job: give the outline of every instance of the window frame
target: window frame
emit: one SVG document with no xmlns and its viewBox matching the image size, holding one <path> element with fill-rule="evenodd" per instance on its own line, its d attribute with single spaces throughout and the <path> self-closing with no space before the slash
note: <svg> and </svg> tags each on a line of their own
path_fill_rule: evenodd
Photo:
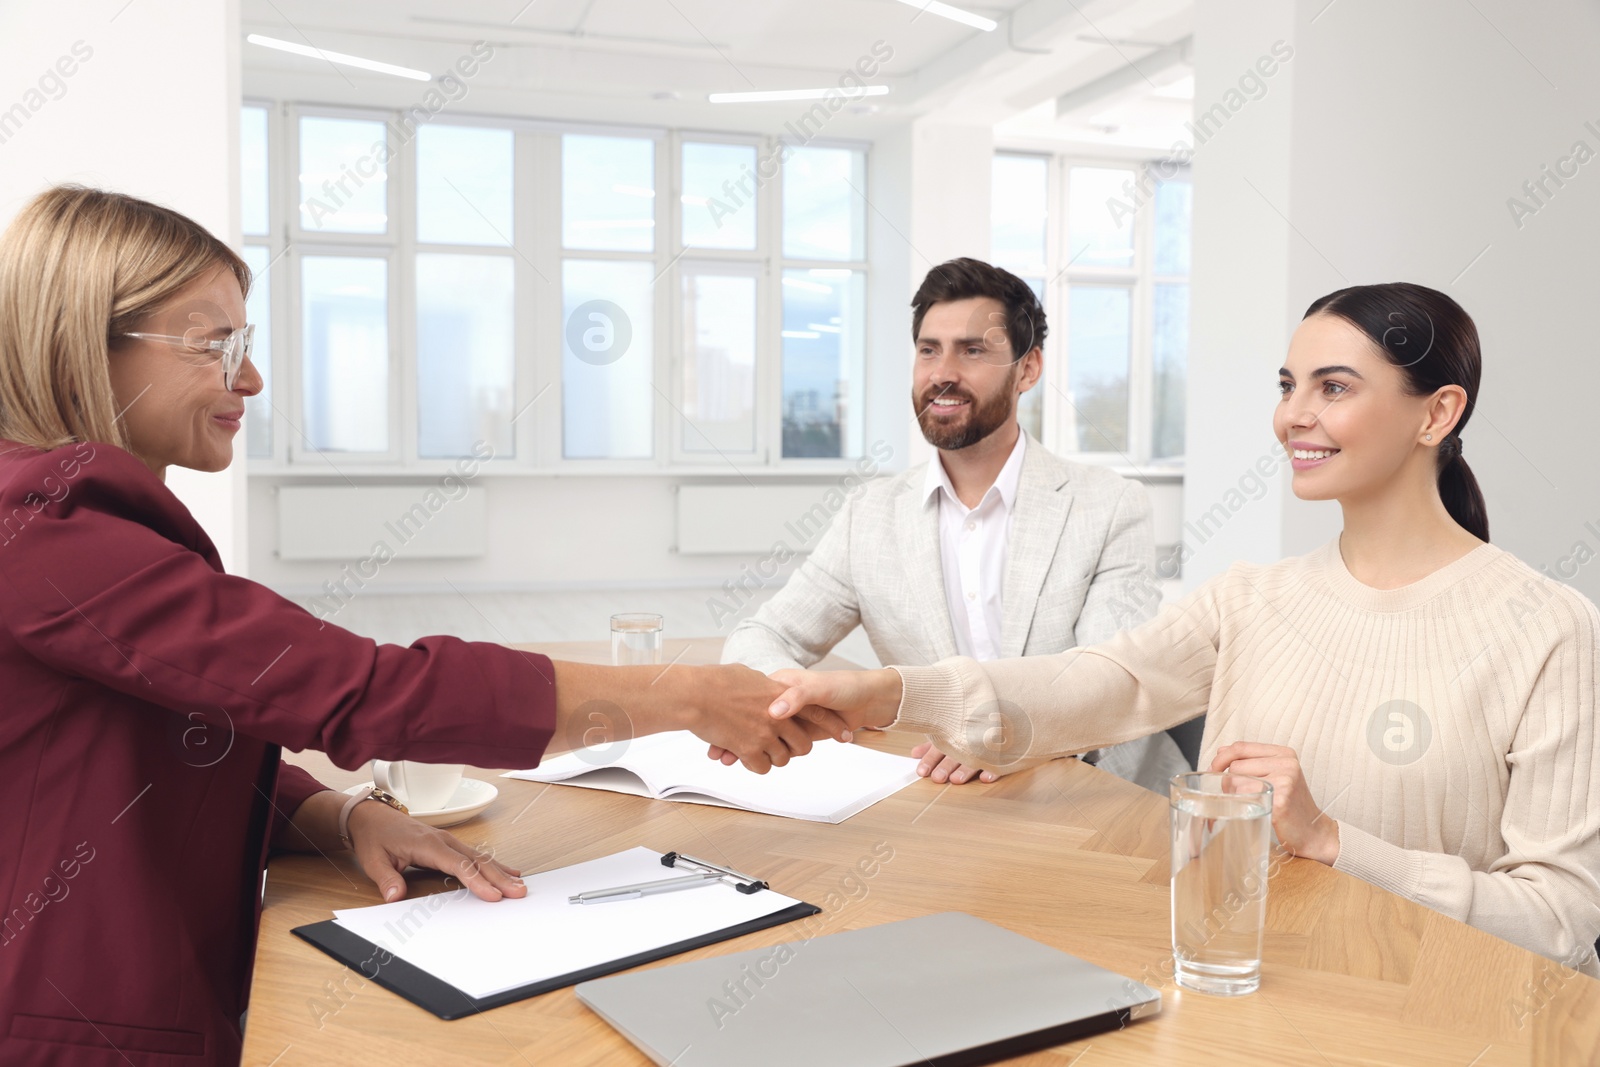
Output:
<svg viewBox="0 0 1600 1067">
<path fill-rule="evenodd" d="M 279 102 L 246 96 L 239 106 L 263 108 L 266 113 L 268 162 L 267 171 L 267 234 L 245 234 L 240 226 L 240 245 L 266 248 L 269 266 L 264 276 L 252 279 L 252 288 L 268 285 L 270 342 L 267 354 L 272 392 L 266 398 L 269 405 L 267 416 L 272 431 L 266 455 L 252 455 L 247 441 L 246 460 L 249 466 L 282 464 L 285 460 L 291 431 L 279 405 L 284 392 L 287 369 L 282 354 L 285 332 L 289 327 L 286 293 L 288 270 L 285 260 L 288 241 L 284 219 L 283 169 L 272 164 L 285 157 L 285 109 Z"/>
<path fill-rule="evenodd" d="M 291 466 L 335 465 L 333 461 L 356 468 L 393 465 L 414 452 L 415 433 L 397 424 L 409 391 L 414 393 L 415 347 L 400 328 L 404 255 L 415 250 L 404 246 L 397 221 L 406 194 L 401 189 L 411 177 L 389 164 L 399 155 L 388 123 L 392 113 L 376 109 L 289 104 L 285 113 L 285 158 L 288 163 L 284 184 L 288 279 L 282 290 L 291 309 L 291 335 L 280 348 L 288 348 L 292 392 L 279 395 L 287 404 L 274 403 L 293 432 L 286 459 Z M 304 430 L 303 375 L 303 274 L 305 258 L 322 256 L 362 257 L 385 260 L 386 324 L 388 343 L 387 448 L 380 452 L 338 452 L 315 448 Z M 383 234 L 335 233 L 303 230 L 299 211 L 300 123 L 306 117 L 377 121 L 384 126 L 384 140 L 391 154 L 385 165 L 387 229 Z"/>
<path fill-rule="evenodd" d="M 441 244 L 417 239 L 417 138 L 397 146 L 400 112 L 381 108 L 333 106 L 246 98 L 241 105 L 268 108 L 269 236 L 243 236 L 243 243 L 269 247 L 272 333 L 272 451 L 249 459 L 249 473 L 270 476 L 411 476 L 445 473 L 459 460 L 420 457 L 415 258 L 419 252 L 511 256 L 514 260 L 513 456 L 497 456 L 480 468 L 484 473 L 531 475 L 697 475 L 734 478 L 835 474 L 854 468 L 858 458 L 782 458 L 781 277 L 786 268 L 850 269 L 862 272 L 867 294 L 862 334 L 870 341 L 872 281 L 865 245 L 870 239 L 870 216 L 861 259 L 848 261 L 789 260 L 782 256 L 783 168 L 757 188 L 755 250 L 685 248 L 682 241 L 682 145 L 687 142 L 733 143 L 754 146 L 757 164 L 782 148 L 781 138 L 761 134 L 451 113 L 437 115 L 426 124 L 511 129 L 513 140 L 513 231 L 510 246 Z M 651 459 L 566 458 L 562 420 L 562 263 L 568 259 L 647 261 L 653 265 L 653 370 L 656 395 Z M 323 452 L 311 447 L 303 432 L 303 259 L 309 255 L 380 256 L 388 261 L 389 447 L 384 453 Z M 683 329 L 683 260 L 701 271 L 726 264 L 730 273 L 754 272 L 757 279 L 754 449 L 748 453 L 689 452 L 682 449 Z M 564 248 L 562 227 L 561 166 L 562 136 L 573 133 L 646 138 L 655 141 L 655 247 L 650 253 Z M 302 228 L 299 207 L 300 120 L 304 117 L 349 118 L 383 123 L 391 155 L 387 163 L 387 233 L 332 233 Z M 860 153 L 863 182 L 870 179 L 871 145 L 860 140 L 815 138 L 806 147 L 840 147 Z M 845 440 L 866 438 L 870 382 L 862 376 L 853 431 L 846 427 Z"/>
</svg>

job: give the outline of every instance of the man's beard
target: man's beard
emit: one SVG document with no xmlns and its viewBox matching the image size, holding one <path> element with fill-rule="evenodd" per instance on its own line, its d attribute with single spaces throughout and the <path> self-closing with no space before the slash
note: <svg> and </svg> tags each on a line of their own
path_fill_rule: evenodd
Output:
<svg viewBox="0 0 1600 1067">
<path fill-rule="evenodd" d="M 995 395 L 981 401 L 965 389 L 930 387 L 920 399 L 913 393 L 913 401 L 920 429 L 927 441 L 937 449 L 953 451 L 963 449 L 986 438 L 1002 426 L 1012 415 L 1015 405 L 1011 388 L 1015 377 L 1015 366 Z M 957 420 L 942 419 L 933 414 L 933 401 L 936 397 L 968 401 L 969 405 L 963 417 Z"/>
</svg>

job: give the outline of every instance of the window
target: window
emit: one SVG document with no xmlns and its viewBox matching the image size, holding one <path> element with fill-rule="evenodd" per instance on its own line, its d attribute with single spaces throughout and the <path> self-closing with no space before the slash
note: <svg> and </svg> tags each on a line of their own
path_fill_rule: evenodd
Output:
<svg viewBox="0 0 1600 1067">
<path fill-rule="evenodd" d="M 850 269 L 785 269 L 782 279 L 782 367 L 783 455 L 787 457 L 835 457 L 860 455 L 860 441 L 849 432 L 860 420 L 849 417 L 852 406 L 860 403 L 864 365 L 864 287 L 862 273 Z"/>
<path fill-rule="evenodd" d="M 756 147 L 750 144 L 687 142 L 682 147 L 682 228 L 681 241 L 684 246 L 698 248 L 755 250 L 757 243 L 757 212 L 754 205 L 737 194 L 736 179 L 752 185 L 746 176 L 754 174 L 757 161 Z"/>
<path fill-rule="evenodd" d="M 992 222 L 994 261 L 1018 274 L 1041 295 L 1050 323 L 1045 376 L 1018 410 L 1022 424 L 1053 450 L 1099 461 L 1134 466 L 1181 463 L 1184 450 L 1191 186 L 1186 170 L 1161 162 L 1139 166 L 1000 152 L 994 160 Z"/>
<path fill-rule="evenodd" d="M 511 257 L 419 252 L 415 266 L 418 397 L 418 455 L 425 458 L 463 457 L 475 454 L 473 444 L 488 442 L 497 456 L 513 454 L 511 428 L 514 369 L 514 265 Z"/>
<path fill-rule="evenodd" d="M 650 458 L 653 453 L 655 397 L 652 350 L 652 264 L 646 261 L 566 259 L 562 271 L 564 350 L 561 370 L 563 394 L 563 453 L 566 458 Z"/>
<path fill-rule="evenodd" d="M 808 146 L 791 151 L 781 170 L 783 179 L 781 309 L 781 366 L 782 456 L 786 458 L 843 458 L 861 455 L 864 405 L 865 273 L 864 155 L 852 149 Z"/>
<path fill-rule="evenodd" d="M 416 141 L 417 163 L 417 241 L 424 243 L 510 247 L 513 228 L 513 135 L 511 130 L 460 126 L 426 126 L 419 130 Z"/>
<path fill-rule="evenodd" d="M 684 452 L 753 453 L 756 447 L 756 372 L 758 341 L 758 274 L 753 270 L 739 271 L 734 267 L 696 264 L 683 272 L 682 401 L 683 415 L 680 446 Z"/>
<path fill-rule="evenodd" d="M 500 469 L 690 469 L 741 476 L 749 469 L 808 469 L 860 455 L 865 431 L 866 153 L 858 146 L 817 142 L 795 149 L 767 136 L 561 126 L 512 120 L 413 120 L 410 113 L 249 105 L 242 120 L 246 257 L 262 276 L 249 302 L 268 385 L 250 404 L 250 455 L 281 470 L 302 463 L 309 472 L 432 470 L 489 446 Z"/>
<path fill-rule="evenodd" d="M 299 123 L 299 148 L 300 226 L 307 233 L 347 233 L 380 234 L 388 231 L 387 132 L 383 122 L 334 117 L 302 116 Z"/>
<path fill-rule="evenodd" d="M 389 452 L 389 353 L 387 320 L 388 260 L 377 257 L 308 255 L 301 258 L 302 347 L 302 384 L 301 407 L 306 442 L 315 450 L 325 452 L 380 453 Z"/>
<path fill-rule="evenodd" d="M 652 139 L 569 134 L 562 137 L 562 219 L 564 248 L 572 249 L 647 252 L 654 250 L 655 207 L 654 144 Z"/>
<path fill-rule="evenodd" d="M 496 456 L 511 457 L 516 453 L 512 426 L 515 384 L 515 286 L 514 135 L 509 129 L 452 125 L 422 126 L 416 134 L 416 246 L 411 287 L 415 317 L 416 454 L 422 459 L 440 459 L 482 454 L 479 445 L 488 444 Z"/>
</svg>

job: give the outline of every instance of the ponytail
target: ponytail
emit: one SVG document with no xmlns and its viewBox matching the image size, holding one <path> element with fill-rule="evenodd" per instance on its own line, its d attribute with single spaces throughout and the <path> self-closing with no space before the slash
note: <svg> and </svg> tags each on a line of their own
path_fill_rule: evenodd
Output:
<svg viewBox="0 0 1600 1067">
<path fill-rule="evenodd" d="M 1462 454 L 1462 439 L 1453 432 L 1440 446 L 1440 466 L 1438 474 L 1438 486 L 1441 499 L 1451 517 L 1462 527 L 1484 542 L 1490 541 L 1486 504 L 1476 479 Z"/>
</svg>

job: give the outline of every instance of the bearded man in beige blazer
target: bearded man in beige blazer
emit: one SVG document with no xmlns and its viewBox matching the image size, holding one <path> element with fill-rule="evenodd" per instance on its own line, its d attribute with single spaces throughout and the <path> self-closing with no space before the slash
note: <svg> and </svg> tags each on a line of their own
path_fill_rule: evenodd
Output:
<svg viewBox="0 0 1600 1067">
<path fill-rule="evenodd" d="M 913 301 L 913 406 L 924 437 L 938 450 L 932 460 L 852 494 L 811 553 L 776 595 L 730 633 L 722 657 L 763 671 L 812 666 L 860 624 L 882 663 L 924 664 L 959 655 L 981 660 L 1048 654 L 1105 640 L 1120 629 L 1146 621 L 1160 604 L 1150 573 L 1154 555 L 1148 497 L 1142 486 L 1108 469 L 1056 458 L 1022 430 L 1016 415 L 1021 396 L 1039 382 L 1047 319 L 1033 291 L 1019 277 L 981 261 L 963 258 L 930 270 Z M 1101 768 L 1165 794 L 1170 775 L 1191 769 L 1175 741 L 1163 732 L 1086 755 Z M 963 766 L 927 744 L 918 749 L 920 772 L 938 782 L 994 781 L 996 768 Z M 1027 738 L 1008 738 L 1006 746 L 1025 750 Z"/>
</svg>

